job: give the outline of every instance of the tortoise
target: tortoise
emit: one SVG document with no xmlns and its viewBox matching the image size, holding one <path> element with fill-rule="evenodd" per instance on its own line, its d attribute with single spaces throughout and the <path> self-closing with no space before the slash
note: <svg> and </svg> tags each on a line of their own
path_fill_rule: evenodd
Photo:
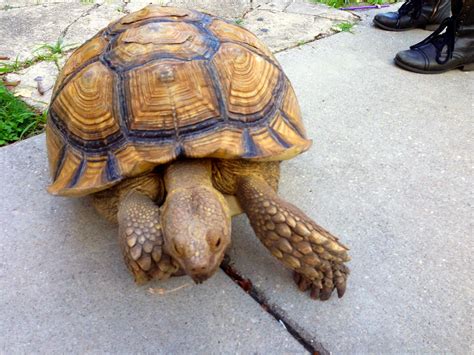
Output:
<svg viewBox="0 0 474 355">
<path fill-rule="evenodd" d="M 187 274 L 198 284 L 216 273 L 230 244 L 232 216 L 245 212 L 257 236 L 269 251 L 287 267 L 293 270 L 295 280 L 301 290 L 310 292 L 311 298 L 326 300 L 336 288 L 340 298 L 345 292 L 348 269 L 344 263 L 349 260 L 348 249 L 326 230 L 319 226 L 300 210 L 277 195 L 281 161 L 290 159 L 307 150 L 313 142 L 307 138 L 296 96 L 291 84 L 271 51 L 250 32 L 241 27 L 211 15 L 188 9 L 150 5 L 112 23 L 76 50 L 61 70 L 54 88 L 46 127 L 49 164 L 52 180 L 48 190 L 52 195 L 73 196 L 92 196 L 91 201 L 99 213 L 118 224 L 119 240 L 126 264 L 139 285 L 153 278 L 160 279 Z"/>
</svg>

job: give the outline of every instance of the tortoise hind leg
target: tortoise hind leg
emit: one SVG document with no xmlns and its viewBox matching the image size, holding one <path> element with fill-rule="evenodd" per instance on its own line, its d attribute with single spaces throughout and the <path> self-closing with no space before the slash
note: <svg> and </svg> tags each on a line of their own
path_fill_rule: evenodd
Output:
<svg viewBox="0 0 474 355">
<path fill-rule="evenodd" d="M 120 202 L 118 210 L 119 234 L 119 240 L 126 264 L 134 276 L 137 283 L 141 284 L 153 278 L 162 279 L 167 279 L 178 271 L 179 267 L 170 256 L 163 252 L 163 243 L 164 243 L 160 221 L 160 214 L 159 207 L 147 196 L 137 191 L 133 190 L 126 195 Z"/>
<path fill-rule="evenodd" d="M 303 292 L 311 288 L 311 298 L 324 300 L 328 299 L 336 287 L 339 297 L 344 295 L 349 270 L 343 263 L 350 260 L 347 254 L 347 248 L 338 242 L 337 238 L 319 226 L 295 206 L 281 199 L 271 187 L 261 178 L 257 176 L 246 176 L 238 180 L 237 197 L 243 209 L 246 213 L 256 234 L 262 242 L 271 252 L 275 256 L 289 268 L 294 270 L 296 283 Z"/>
</svg>

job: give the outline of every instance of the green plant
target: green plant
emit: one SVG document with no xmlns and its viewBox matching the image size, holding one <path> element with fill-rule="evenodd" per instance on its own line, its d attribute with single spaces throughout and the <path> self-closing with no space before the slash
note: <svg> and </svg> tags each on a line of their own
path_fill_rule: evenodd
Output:
<svg viewBox="0 0 474 355">
<path fill-rule="evenodd" d="M 311 2 L 316 4 L 318 3 L 322 3 L 327 5 L 333 7 L 337 8 L 342 7 L 349 4 L 351 2 L 347 0 L 310 0 Z"/>
<path fill-rule="evenodd" d="M 60 36 L 55 43 L 51 44 L 43 44 L 34 50 L 35 56 L 34 60 L 39 61 L 50 61 L 57 62 L 60 57 L 69 49 L 75 45 L 73 44 L 67 44 L 69 45 L 64 44 L 64 39 Z"/>
<path fill-rule="evenodd" d="M 74 44 L 64 44 L 64 40 L 60 37 L 55 43 L 51 44 L 43 44 L 36 48 L 34 51 L 35 54 L 33 58 L 30 58 L 23 61 L 20 61 L 18 57 L 12 62 L 0 62 L 0 75 L 18 71 L 26 68 L 40 61 L 46 61 L 55 62 L 58 66 L 58 61 L 65 52 L 75 46 Z"/>
<path fill-rule="evenodd" d="M 6 145 L 40 132 L 43 128 L 46 122 L 46 112 L 38 113 L 32 109 L 25 103 L 13 95 L 4 85 L 0 83 L 0 146 Z"/>
<path fill-rule="evenodd" d="M 361 2 L 362 1 L 352 0 L 354 1 L 346 0 L 311 0 L 309 1 L 316 4 L 321 3 L 322 3 L 332 7 L 338 8 L 347 6 L 351 5 L 355 5 L 356 6 L 365 4 L 376 5 L 380 5 L 386 3 L 392 3 L 396 1 L 397 0 L 365 0 Z"/>
<path fill-rule="evenodd" d="M 338 31 L 343 32 L 348 32 L 352 33 L 352 28 L 353 30 L 354 24 L 352 23 L 346 22 L 343 22 L 339 23 L 334 26 Z"/>
<path fill-rule="evenodd" d="M 34 52 L 41 51 L 45 51 L 51 54 L 63 54 L 67 47 L 71 45 L 65 45 L 62 37 L 59 37 L 57 41 L 55 43 L 51 44 L 43 44 L 36 48 Z"/>
<path fill-rule="evenodd" d="M 16 57 L 15 61 L 11 62 L 1 62 L 0 65 L 0 74 L 4 74 L 18 71 L 19 70 L 23 67 L 23 62 L 20 61 L 18 57 Z"/>
<path fill-rule="evenodd" d="M 234 21 L 235 24 L 240 26 L 243 25 L 244 21 L 242 18 L 239 18 Z"/>
</svg>

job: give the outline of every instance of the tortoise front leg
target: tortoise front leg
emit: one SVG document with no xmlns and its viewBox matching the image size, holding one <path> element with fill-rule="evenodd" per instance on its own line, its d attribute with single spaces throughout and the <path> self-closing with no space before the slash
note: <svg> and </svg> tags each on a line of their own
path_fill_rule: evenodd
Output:
<svg viewBox="0 0 474 355">
<path fill-rule="evenodd" d="M 303 292 L 311 287 L 311 298 L 325 300 L 329 298 L 335 287 L 339 297 L 343 297 L 346 287 L 346 282 L 349 270 L 343 263 L 350 260 L 346 247 L 339 243 L 337 238 L 319 226 L 295 206 L 281 199 L 271 187 L 261 178 L 257 176 L 248 176 L 238 179 L 237 197 L 243 209 L 247 215 L 256 234 L 273 255 L 295 272 L 295 281 Z"/>
<path fill-rule="evenodd" d="M 119 235 L 119 240 L 126 264 L 135 277 L 135 281 L 140 284 L 145 282 L 153 278 L 166 279 L 178 271 L 179 267 L 169 255 L 164 252 L 163 245 L 164 241 L 161 227 L 159 207 L 147 196 L 133 189 L 120 201 L 118 211 Z"/>
</svg>

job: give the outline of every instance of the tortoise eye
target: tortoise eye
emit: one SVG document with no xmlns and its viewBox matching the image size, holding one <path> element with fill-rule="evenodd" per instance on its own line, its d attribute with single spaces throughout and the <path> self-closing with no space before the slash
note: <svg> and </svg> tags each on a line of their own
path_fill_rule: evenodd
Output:
<svg viewBox="0 0 474 355">
<path fill-rule="evenodd" d="M 208 233 L 207 238 L 210 247 L 218 248 L 221 244 L 222 241 L 221 234 L 216 231 L 210 231 L 212 232 Z"/>
</svg>

